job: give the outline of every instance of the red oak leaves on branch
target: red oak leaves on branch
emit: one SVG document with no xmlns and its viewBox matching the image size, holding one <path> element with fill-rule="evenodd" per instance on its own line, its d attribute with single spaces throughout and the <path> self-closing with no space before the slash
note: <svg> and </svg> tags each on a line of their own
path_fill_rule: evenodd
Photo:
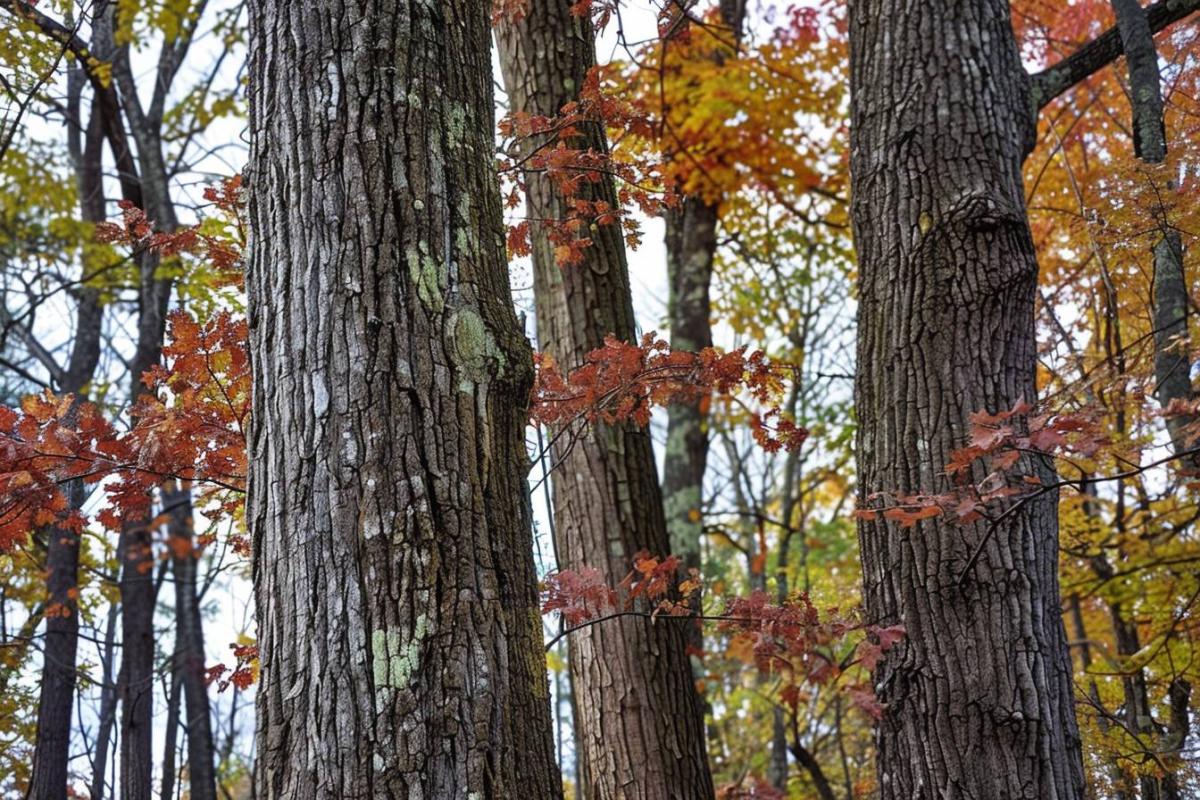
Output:
<svg viewBox="0 0 1200 800">
<path fill-rule="evenodd" d="M 510 226 L 506 237 L 510 256 L 525 256 L 531 252 L 531 234 L 536 223 L 554 248 L 555 261 L 561 266 L 578 265 L 592 242 L 591 235 L 599 225 L 621 224 L 627 246 L 636 247 L 640 242 L 640 224 L 634 210 L 647 217 L 657 216 L 675 197 L 663 189 L 660 165 L 652 158 L 623 159 L 588 144 L 591 139 L 583 134 L 589 129 L 648 137 L 654 124 L 639 104 L 617 96 L 601 79 L 601 71 L 593 67 L 580 90 L 578 100 L 566 103 L 555 117 L 518 112 L 507 115 L 497 125 L 504 142 L 498 164 L 507 208 L 517 208 L 526 189 L 526 176 L 535 172 L 549 178 L 567 210 L 560 219 L 520 220 Z M 609 180 L 616 183 L 616 206 L 594 188 Z"/>
<path fill-rule="evenodd" d="M 131 427 L 121 432 L 94 404 L 48 393 L 25 398 L 20 409 L 0 408 L 0 550 L 7 549 L 37 527 L 52 523 L 80 528 L 86 520 L 70 508 L 59 487 L 77 477 L 93 483 L 108 479 L 104 486 L 109 502 L 97 517 L 107 528 L 118 529 L 123 519 L 149 514 L 152 490 L 168 477 L 197 482 L 212 488 L 242 491 L 246 470 L 245 431 L 251 400 L 246 321 L 242 316 L 222 310 L 201 323 L 178 309 L 169 315 L 162 364 L 147 371 L 142 380 L 149 392 L 138 397 L 130 408 Z M 218 284 L 240 286 L 243 230 L 237 209 L 242 201 L 241 177 L 235 177 L 205 191 L 205 198 L 222 213 L 224 224 L 214 219 L 171 233 L 158 232 L 142 210 L 122 201 L 122 221 L 97 226 L 96 239 L 166 256 L 190 253 L 211 268 Z M 225 501 L 229 511 L 240 500 Z"/>
<path fill-rule="evenodd" d="M 120 463 L 128 458 L 128 452 L 115 439 L 112 427 L 91 404 L 76 404 L 71 396 L 57 397 L 48 392 L 23 398 L 20 410 L 0 406 L 0 497 L 5 498 L 0 514 L 0 551 L 9 549 L 35 528 L 51 524 L 75 530 L 83 529 L 84 518 L 70 507 L 59 487 L 68 480 L 79 478 L 94 482 L 107 473 L 103 465 Z"/>
<path fill-rule="evenodd" d="M 549 354 L 535 354 L 537 372 L 532 394 L 531 415 L 532 421 L 550 426 L 566 426 L 579 420 L 611 424 L 629 421 L 642 426 L 649 424 L 652 407 L 681 402 L 706 402 L 713 394 L 733 398 L 741 391 L 767 409 L 749 416 L 754 437 L 765 450 L 794 449 L 805 441 L 809 432 L 784 415 L 775 404 L 787 367 L 771 364 L 760 350 L 747 355 L 745 347 L 723 353 L 711 347 L 696 353 L 672 349 L 652 331 L 637 344 L 606 336 L 605 345 L 588 354 L 583 364 L 563 376 Z"/>
<path fill-rule="evenodd" d="M 164 348 L 164 364 L 148 373 L 145 380 L 152 393 L 144 394 L 132 408 L 133 427 L 120 432 L 94 404 L 47 392 L 24 399 L 20 410 L 0 407 L 0 550 L 10 546 L 34 528 L 51 523 L 80 528 L 84 518 L 70 509 L 59 487 L 78 477 L 92 484 L 111 477 L 104 487 L 109 502 L 97 517 L 105 526 L 115 530 L 128 516 L 144 516 L 149 512 L 150 490 L 169 477 L 240 492 L 244 486 L 246 464 L 244 432 L 250 409 L 250 371 L 245 345 L 245 321 L 223 312 L 201 325 L 179 310 L 169 317 L 170 344 Z"/>
<path fill-rule="evenodd" d="M 634 557 L 633 568 L 616 588 L 609 586 L 601 572 L 593 567 L 583 567 L 578 570 L 563 570 L 552 573 L 541 582 L 542 614 L 561 613 L 567 626 L 574 627 L 620 612 L 644 613 L 652 617 L 662 614 L 685 616 L 695 613 L 688 602 L 697 595 L 702 585 L 696 569 L 689 570 L 687 578 L 680 583 L 681 562 L 675 555 L 661 559 L 642 551 Z"/>
<path fill-rule="evenodd" d="M 225 692 L 231 685 L 240 691 L 244 691 L 256 681 L 258 666 L 258 646 L 253 644 L 245 645 L 234 643 L 229 645 L 235 659 L 235 665 L 231 668 L 221 662 L 205 669 L 205 682 L 207 686 L 217 682 L 218 692 Z"/>
<path fill-rule="evenodd" d="M 554 572 L 541 583 L 542 613 L 561 613 L 567 628 L 558 638 L 577 628 L 603 623 L 612 617 L 632 614 L 653 619 L 661 615 L 680 618 L 697 618 L 712 621 L 729 637 L 729 652 L 761 672 L 782 678 L 780 700 L 794 711 L 803 697 L 803 684 L 833 685 L 855 664 L 873 672 L 883 657 L 905 637 L 903 625 L 880 626 L 858 623 L 832 609 L 821 613 L 805 593 L 796 593 L 781 603 L 773 603 L 764 591 L 755 591 L 746 597 L 727 598 L 722 612 L 701 615 L 694 604 L 703 585 L 697 570 L 691 569 L 681 582 L 680 561 L 674 556 L 659 559 L 644 552 L 635 555 L 632 569 L 616 588 L 609 586 L 599 570 L 591 567 Z M 838 686 L 854 705 L 877 720 L 884 713 L 869 685 L 859 681 Z M 855 631 L 864 635 L 852 645 L 849 637 Z"/>
<path fill-rule="evenodd" d="M 1089 413 L 1075 413 L 1031 415 L 1033 407 L 1022 401 L 1010 409 L 993 414 L 985 411 L 974 412 L 969 418 L 969 437 L 966 445 L 952 452 L 943 472 L 955 485 L 946 492 L 905 494 L 875 493 L 866 499 L 877 507 L 856 509 L 855 515 L 862 519 L 881 519 L 896 522 L 903 528 L 913 527 L 923 520 L 945 516 L 963 525 L 985 518 L 993 505 L 1008 498 L 1028 497 L 1045 489 L 1042 479 L 1022 457 L 1064 457 L 1067 453 L 1089 458 L 1110 442 L 1102 432 L 1099 420 Z"/>
<path fill-rule="evenodd" d="M 117 203 L 122 212 L 121 223 L 101 223 L 96 226 L 95 233 L 96 240 L 103 243 L 119 243 L 137 250 L 151 250 L 163 256 L 172 256 L 188 253 L 198 256 L 211 266 L 227 285 L 242 285 L 242 244 L 245 240 L 245 231 L 238 211 L 244 196 L 242 176 L 236 175 L 215 186 L 204 189 L 204 198 L 214 205 L 235 229 L 232 236 L 208 232 L 203 223 L 170 232 L 155 232 L 153 223 L 144 211 L 125 199 Z"/>
<path fill-rule="evenodd" d="M 47 394 L 26 399 L 21 409 L 0 409 L 0 548 L 8 547 L 35 528 L 52 522 L 79 527 L 85 521 L 70 510 L 58 487 L 74 477 L 104 483 L 110 502 L 98 515 L 102 523 L 113 529 L 131 514 L 148 514 L 151 490 L 165 479 L 176 478 L 227 493 L 221 499 L 227 513 L 239 503 L 246 476 L 246 433 L 251 407 L 251 381 L 245 317 L 221 310 L 202 322 L 179 310 L 170 313 L 162 363 L 143 378 L 149 391 L 130 407 L 131 428 L 122 432 L 93 405 Z M 708 403 L 714 394 L 739 402 L 738 394 L 762 406 L 748 415 L 756 439 L 767 450 L 798 447 L 809 433 L 782 414 L 775 403 L 787 367 L 769 363 L 761 352 L 703 350 L 699 353 L 675 352 L 651 333 L 636 345 L 611 338 L 564 378 L 548 357 L 540 357 L 530 411 L 533 422 L 559 426 L 575 421 L 648 424 L 651 406 L 680 401 Z M 244 229 L 237 214 L 243 191 L 238 177 L 205 192 L 227 222 L 224 230 L 202 223 L 170 234 L 157 232 L 143 211 L 123 203 L 121 222 L 99 227 L 98 238 L 165 255 L 192 254 L 235 284 L 239 281 Z M 648 593 L 640 579 L 628 587 L 635 595 Z"/>
<path fill-rule="evenodd" d="M 749 597 L 728 599 L 720 628 L 732 635 L 730 651 L 756 666 L 762 673 L 781 677 L 780 700 L 794 712 L 805 698 L 804 685 L 837 685 L 855 707 L 877 720 L 882 717 L 885 708 L 877 701 L 869 683 L 856 680 L 838 683 L 855 664 L 873 672 L 885 654 L 905 637 L 904 625 L 880 626 L 857 623 L 831 609 L 822 614 L 813 604 L 806 593 L 796 593 L 781 603 L 772 603 L 765 592 L 755 591 Z M 866 635 L 851 645 L 849 636 L 859 631 Z"/>
</svg>

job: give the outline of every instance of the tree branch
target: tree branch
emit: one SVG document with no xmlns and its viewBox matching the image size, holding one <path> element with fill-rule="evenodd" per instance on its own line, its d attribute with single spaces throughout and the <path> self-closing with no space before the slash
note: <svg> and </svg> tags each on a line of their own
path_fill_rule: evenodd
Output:
<svg viewBox="0 0 1200 800">
<path fill-rule="evenodd" d="M 33 23 L 48 37 L 58 42 L 84 65 L 90 57 L 90 49 L 85 41 L 78 35 L 78 31 L 69 28 L 38 10 L 26 0 L 0 0 L 0 8 L 17 17 Z"/>
<path fill-rule="evenodd" d="M 1064 92 L 1114 61 L 1125 52 L 1118 27 L 1113 26 L 1091 42 L 1055 64 L 1032 75 L 1030 95 L 1035 108 L 1040 110 Z M 1145 9 L 1146 18 L 1152 33 L 1156 33 L 1200 9 L 1200 0 L 1160 0 Z"/>
<path fill-rule="evenodd" d="M 123 196 L 140 208 L 145 208 L 138 175 L 126 137 L 121 115 L 119 99 L 114 88 L 99 76 L 94 67 L 95 63 L 103 60 L 94 54 L 88 42 L 71 29 L 36 9 L 25 0 L 0 0 L 0 8 L 12 15 L 33 22 L 43 34 L 62 45 L 65 51 L 73 55 L 92 86 L 101 110 L 105 133 L 112 151 Z"/>
</svg>

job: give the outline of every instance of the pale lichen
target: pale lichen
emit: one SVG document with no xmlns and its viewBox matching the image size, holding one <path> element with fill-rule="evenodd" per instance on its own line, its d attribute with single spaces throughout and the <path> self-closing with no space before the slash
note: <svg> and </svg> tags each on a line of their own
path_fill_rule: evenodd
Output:
<svg viewBox="0 0 1200 800">
<path fill-rule="evenodd" d="M 471 391 L 479 384 L 485 384 L 504 367 L 505 360 L 503 353 L 480 315 L 471 307 L 464 307 L 457 310 L 448 323 L 448 335 L 451 355 L 460 375 L 460 388 L 464 391 Z"/>
<path fill-rule="evenodd" d="M 436 313 L 440 313 L 444 307 L 442 292 L 443 274 L 440 265 L 429 253 L 429 249 L 425 241 L 416 246 L 410 245 L 406 248 L 406 259 L 409 269 L 410 278 L 416 289 L 418 297 L 425 307 Z"/>
<path fill-rule="evenodd" d="M 467 136 L 467 129 L 468 113 L 465 105 L 461 103 L 451 102 L 447 104 L 447 117 L 446 122 L 448 143 L 453 147 L 465 147 L 469 150 L 471 146 Z"/>
<path fill-rule="evenodd" d="M 372 671 L 376 688 L 400 688 L 408 686 L 419 669 L 422 643 L 429 633 L 428 618 L 423 614 L 418 616 L 411 636 L 406 642 L 400 632 L 379 630 L 372 632 Z"/>
<path fill-rule="evenodd" d="M 679 489 L 664 496 L 664 507 L 672 553 L 682 555 L 698 552 L 703 528 L 701 524 L 701 494 L 698 486 L 690 485 Z"/>
</svg>

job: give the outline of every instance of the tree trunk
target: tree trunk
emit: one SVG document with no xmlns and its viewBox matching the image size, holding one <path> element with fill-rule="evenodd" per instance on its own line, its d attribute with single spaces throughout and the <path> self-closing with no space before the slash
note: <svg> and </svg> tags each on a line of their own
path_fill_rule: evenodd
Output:
<svg viewBox="0 0 1200 800">
<path fill-rule="evenodd" d="M 675 350 L 698 352 L 712 345 L 710 286 L 716 247 L 718 206 L 693 195 L 683 198 L 678 208 L 668 210 L 665 216 L 668 281 L 668 311 L 671 347 Z M 690 567 L 699 568 L 701 564 L 700 551 L 703 527 L 703 485 L 709 445 L 704 412 L 700 403 L 680 402 L 668 407 L 667 442 L 664 455 L 663 497 L 672 550 Z M 693 645 L 703 646 L 703 637 L 693 636 Z"/>
<path fill-rule="evenodd" d="M 1190 339 L 1188 327 L 1188 290 L 1184 275 L 1183 251 L 1179 233 L 1168 224 L 1166 208 L 1155 209 L 1160 223 L 1159 237 L 1152 249 L 1154 269 L 1153 290 L 1156 396 L 1165 411 L 1175 403 L 1190 404 L 1194 397 L 1190 377 Z M 1148 16 L 1137 0 L 1112 0 L 1126 60 L 1129 79 L 1135 154 L 1147 164 L 1160 164 L 1165 160 L 1168 150 L 1158 57 Z M 1171 701 L 1182 698 L 1184 716 L 1172 713 L 1160 743 L 1159 726 L 1153 717 L 1144 668 L 1138 668 L 1124 678 L 1127 712 L 1144 745 L 1163 752 L 1168 764 L 1176 766 L 1189 732 L 1190 685 L 1181 675 L 1172 682 L 1169 693 Z M 1190 413 L 1167 416 L 1167 427 L 1175 453 L 1182 454 L 1195 445 L 1197 415 Z M 1130 660 L 1142 648 L 1136 622 L 1122 618 L 1120 605 L 1113 604 L 1112 612 L 1119 654 Z M 1177 776 L 1169 772 L 1161 775 L 1140 775 L 1142 800 L 1173 800 L 1180 796 Z M 1200 466 L 1200 455 L 1193 455 L 1177 466 L 1190 473 Z"/>
<path fill-rule="evenodd" d="M 120 700 L 120 747 L 119 796 L 122 800 L 153 800 L 152 777 L 153 772 L 152 739 L 155 647 L 153 618 L 156 602 L 156 588 L 153 576 L 154 559 L 149 519 L 124 521 L 118 544 L 118 559 L 121 571 L 120 580 L 122 647 L 118 692 Z"/>
<path fill-rule="evenodd" d="M 203 623 L 197 587 L 197 562 L 202 552 L 195 547 L 193 527 L 193 509 L 190 489 L 172 483 L 164 484 L 162 493 L 164 512 L 168 514 L 168 542 L 176 594 L 176 639 L 174 657 L 174 668 L 183 688 L 188 761 L 188 795 L 191 800 L 216 800 L 215 762 L 211 712 L 205 675 L 205 651 Z"/>
<path fill-rule="evenodd" d="M 1189 404 L 1194 398 L 1190 374 L 1190 336 L 1188 326 L 1189 298 L 1184 272 L 1183 250 L 1179 232 L 1169 225 L 1167 207 L 1154 208 L 1159 224 L 1159 238 L 1153 246 L 1153 313 L 1155 353 L 1155 395 L 1164 410 L 1174 403 Z M 1148 15 L 1137 0 L 1112 0 L 1127 66 L 1132 110 L 1132 128 L 1136 155 L 1147 164 L 1162 164 L 1168 150 L 1158 56 Z M 1195 447 L 1197 415 L 1193 413 L 1173 413 L 1167 419 L 1167 427 L 1175 453 L 1183 453 Z M 1200 466 L 1200 455 L 1193 455 L 1179 466 L 1193 471 Z"/>
<path fill-rule="evenodd" d="M 252 532 L 261 675 L 257 696 L 257 798 L 560 799 L 534 569 L 524 440 L 532 361 L 510 299 L 494 154 L 489 2 L 289 2 L 257 0 L 249 5 L 251 62 L 250 259 L 247 281 L 255 391 L 247 517 Z"/>
<path fill-rule="evenodd" d="M 167 712 L 164 728 L 164 739 L 160 789 L 160 799 L 171 800 L 175 796 L 179 767 L 176 762 L 177 744 L 177 736 L 179 725 L 179 713 L 182 689 L 177 669 L 171 672 L 170 688 L 166 698 Z"/>
<path fill-rule="evenodd" d="M 71 728 L 76 686 L 76 659 L 78 646 L 79 612 L 77 599 L 80 538 L 78 532 L 64 528 L 50 527 L 45 532 L 48 599 L 36 738 L 28 797 L 33 798 L 63 798 L 67 797 Z M 81 394 L 92 380 L 99 358 L 103 306 L 98 289 L 84 287 L 79 290 L 74 343 L 60 390 L 65 394 Z M 79 157 L 76 166 L 82 220 L 89 222 L 104 221 L 106 208 L 103 186 L 102 158 L 104 139 L 98 104 L 92 111 L 82 148 L 74 147 Z M 89 493 L 81 480 L 73 480 L 63 488 L 71 508 L 79 509 Z"/>
<path fill-rule="evenodd" d="M 579 786 L 580 797 L 601 800 L 713 797 L 714 791 L 705 751 L 703 721 L 686 652 L 686 627 L 678 623 L 625 617 L 571 633 L 569 662 L 574 678 L 578 751 L 588 782 Z M 613 586 L 628 573 L 639 550 L 663 557 L 671 551 L 649 431 L 631 423 L 617 426 L 599 425 L 560 437 L 553 449 L 553 509 L 561 568 L 598 567 Z M 531 171 L 525 175 L 533 252 L 534 287 L 539 346 L 565 367 L 577 365 L 610 334 L 626 341 L 637 339 L 625 250 L 618 224 L 593 226 L 581 263 L 559 267 L 545 221 L 566 221 L 570 209 L 553 182 L 543 174 Z M 551 116 L 575 99 L 595 59 L 591 21 L 571 14 L 571 0 L 534 0 L 521 20 L 504 20 L 498 29 L 501 63 L 512 111 Z M 590 125 L 571 146 L 602 152 L 608 149 L 602 128 Z M 615 187 L 607 180 L 584 187 L 590 197 L 617 206 Z M 541 143 L 527 142 L 527 151 Z"/>
<path fill-rule="evenodd" d="M 42 667 L 35 746 L 27 798 L 67 798 L 71 733 L 76 685 L 76 658 L 78 642 L 79 612 L 76 591 L 81 537 L 75 531 L 51 526 L 42 532 L 46 540 L 47 603 L 45 617 L 45 642 L 42 653 Z M 75 508 L 80 507 L 87 495 L 81 481 L 73 481 L 64 488 L 69 503 Z"/>
<path fill-rule="evenodd" d="M 1035 402 L 1034 296 L 1038 266 L 1024 208 L 1021 161 L 1034 133 L 1027 79 L 1015 45 L 1007 3 L 1000 0 L 941 0 L 914 5 L 896 0 L 856 0 L 851 7 L 852 167 L 854 232 L 860 261 L 857 393 L 859 508 L 878 505 L 878 496 L 953 489 L 944 471 L 952 451 L 966 443 L 971 412 L 1010 410 L 1018 401 Z M 1061 615 L 1057 574 L 1057 497 L 1051 493 L 1025 503 L 989 531 L 987 524 L 958 525 L 941 516 L 907 528 L 881 518 L 859 521 L 866 607 L 872 622 L 906 625 L 907 636 L 875 672 L 876 691 L 888 710 L 877 731 L 879 784 L 882 798 L 1081 798 L 1084 778 L 1073 706 L 1071 667 Z M 1055 477 L 1050 463 L 1025 457 L 1014 470 L 1050 483 Z M 982 543 L 981 557 L 960 580 L 973 550 Z"/>
<path fill-rule="evenodd" d="M 154 563 L 152 519 L 131 515 L 123 519 L 117 549 L 120 566 L 121 630 L 121 665 L 118 692 L 120 700 L 120 795 L 121 800 L 152 800 L 154 667 L 155 645 L 153 623 L 157 592 L 152 574 Z M 157 230 L 173 231 L 178 225 L 169 193 L 169 179 L 164 165 L 160 131 L 147 129 L 139 115 L 137 89 L 129 62 L 115 38 L 115 4 L 107 4 L 97 13 L 93 26 L 94 47 L 113 60 L 113 77 L 120 88 L 120 106 L 137 142 L 139 175 L 138 198 L 126 197 L 142 206 L 155 221 Z M 135 256 L 140 272 L 136 349 L 129 363 L 129 400 L 132 405 L 143 391 L 142 376 L 160 360 L 173 278 L 158 274 L 159 259 L 155 254 L 145 250 Z"/>
<path fill-rule="evenodd" d="M 120 755 L 119 800 L 152 800 L 154 669 L 155 646 L 154 621 L 158 588 L 154 579 L 153 529 L 151 515 L 142 516 L 131 515 L 123 519 L 117 547 L 117 556 L 120 567 L 119 588 L 121 608 L 121 662 L 118 684 L 120 708 L 119 751 Z M 139 338 L 129 397 L 136 397 L 141 387 L 141 374 L 158 360 L 162 342 L 161 331 L 156 341 L 148 340 L 139 322 Z M 143 267 L 143 283 L 148 276 Z"/>
<path fill-rule="evenodd" d="M 719 203 L 695 194 L 683 197 L 678 207 L 670 209 L 664 214 L 668 280 L 668 314 L 671 348 L 675 350 L 698 352 L 712 345 L 710 289 L 717 246 Z M 668 407 L 667 440 L 664 456 L 663 485 L 664 507 L 672 551 L 681 557 L 687 567 L 700 569 L 703 526 L 703 482 L 707 466 L 709 443 L 705 412 L 702 402 L 678 402 Z M 724 39 L 739 43 L 744 21 L 746 3 L 742 0 L 723 0 L 720 4 L 721 18 L 730 31 L 716 34 Z M 689 647 L 699 655 L 704 649 L 703 627 L 698 625 L 689 630 Z M 717 52 L 713 57 L 719 61 L 723 56 Z"/>
<path fill-rule="evenodd" d="M 110 605 L 105 630 L 105 636 L 101 659 L 102 670 L 100 704 L 98 715 L 96 741 L 92 763 L 92 775 L 89 793 L 91 800 L 104 800 L 107 789 L 106 777 L 109 758 L 109 749 L 116 717 L 118 694 L 114 673 L 116 628 L 119 615 L 119 605 L 114 603 Z"/>
</svg>

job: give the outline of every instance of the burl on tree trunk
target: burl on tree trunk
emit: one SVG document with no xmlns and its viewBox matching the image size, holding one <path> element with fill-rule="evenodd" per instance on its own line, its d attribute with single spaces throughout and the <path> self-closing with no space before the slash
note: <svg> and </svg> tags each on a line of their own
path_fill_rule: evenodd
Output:
<svg viewBox="0 0 1200 800">
<path fill-rule="evenodd" d="M 852 173 L 854 230 L 859 259 L 859 334 L 856 390 L 860 508 L 875 505 L 877 495 L 951 490 L 944 468 L 953 450 L 965 444 L 970 413 L 983 409 L 995 413 L 1035 399 L 1034 296 L 1038 268 L 1024 205 L 1021 162 L 1034 133 L 1032 107 L 1005 0 L 937 0 L 915 4 L 893 0 L 859 0 L 851 5 Z M 887 657 L 875 676 L 877 694 L 888 710 L 878 729 L 878 780 L 882 798 L 1034 798 L 1076 800 L 1084 792 L 1080 745 L 1073 709 L 1072 673 L 1059 606 L 1056 495 L 1048 493 L 1005 518 L 989 536 L 986 521 L 964 526 L 940 516 L 907 528 L 883 519 L 861 519 L 859 525 L 866 605 L 872 622 L 906 625 L 907 639 Z M 1015 470 L 1048 482 L 1055 478 L 1049 462 L 1027 457 Z M 971 552 L 988 536 L 978 562 L 964 575 Z"/>
</svg>

